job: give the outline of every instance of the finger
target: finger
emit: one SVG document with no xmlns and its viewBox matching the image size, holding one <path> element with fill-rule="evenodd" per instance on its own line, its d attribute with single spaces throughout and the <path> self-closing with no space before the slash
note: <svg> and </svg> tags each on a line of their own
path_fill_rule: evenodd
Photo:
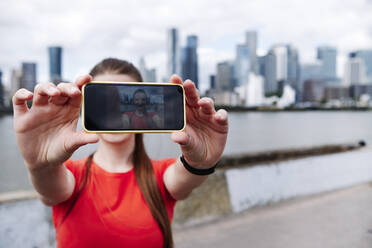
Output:
<svg viewBox="0 0 372 248">
<path fill-rule="evenodd" d="M 65 96 L 69 97 L 68 99 L 70 104 L 76 107 L 80 107 L 81 101 L 81 92 L 79 88 L 74 84 L 68 83 L 61 83 L 57 86 L 63 94 Z"/>
<path fill-rule="evenodd" d="M 63 105 L 71 98 L 79 96 L 81 94 L 79 89 L 75 84 L 69 83 L 59 83 L 57 86 L 58 90 L 62 93 L 59 96 L 53 97 L 49 100 L 53 103 L 57 105 Z"/>
<path fill-rule="evenodd" d="M 190 80 L 186 80 L 184 83 L 184 87 L 187 104 L 192 107 L 199 107 L 198 103 L 199 99 L 199 94 L 196 88 L 194 83 Z"/>
<path fill-rule="evenodd" d="M 43 105 L 48 104 L 48 101 L 49 97 L 53 97 L 59 95 L 60 93 L 56 86 L 52 83 L 44 83 L 40 84 L 35 85 L 34 94 L 33 104 L 38 105 Z"/>
<path fill-rule="evenodd" d="M 219 125 L 222 125 L 227 126 L 228 124 L 228 114 L 226 110 L 222 109 L 221 109 L 219 110 L 218 110 L 214 116 L 214 118 Z"/>
<path fill-rule="evenodd" d="M 80 147 L 87 144 L 94 143 L 98 142 L 99 139 L 97 135 L 95 134 L 90 134 L 83 132 L 85 131 L 81 131 L 73 134 L 73 136 L 64 143 L 66 152 L 71 153 L 72 153 Z"/>
<path fill-rule="evenodd" d="M 50 98 L 50 102 L 51 102 L 56 105 L 64 105 L 69 99 L 69 97 L 61 95 L 60 96 L 52 97 Z"/>
<path fill-rule="evenodd" d="M 70 83 L 59 83 L 57 87 L 63 95 L 73 98 L 72 97 L 80 96 L 81 92 L 78 87 L 74 84 Z"/>
<path fill-rule="evenodd" d="M 202 97 L 204 98 L 200 99 L 198 103 L 201 108 L 201 110 L 204 114 L 209 115 L 211 115 L 215 113 L 216 112 L 214 108 L 214 103 L 212 99 L 208 97 Z"/>
<path fill-rule="evenodd" d="M 174 74 L 173 74 L 170 79 L 170 83 L 178 84 L 182 84 L 182 80 L 178 75 Z"/>
<path fill-rule="evenodd" d="M 85 76 L 80 76 L 76 79 L 75 84 L 79 89 L 81 89 L 83 85 L 87 84 L 88 83 L 91 81 L 92 81 L 92 76 L 88 75 L 83 75 Z"/>
<path fill-rule="evenodd" d="M 32 99 L 33 97 L 33 93 L 23 88 L 21 89 L 19 89 L 14 95 L 12 99 L 13 105 L 13 110 L 15 115 L 23 114 L 27 112 L 28 110 L 27 101 Z"/>
<path fill-rule="evenodd" d="M 172 141 L 182 146 L 187 146 L 190 142 L 190 137 L 186 132 L 178 131 L 180 132 L 176 132 L 172 133 L 171 137 Z"/>
</svg>

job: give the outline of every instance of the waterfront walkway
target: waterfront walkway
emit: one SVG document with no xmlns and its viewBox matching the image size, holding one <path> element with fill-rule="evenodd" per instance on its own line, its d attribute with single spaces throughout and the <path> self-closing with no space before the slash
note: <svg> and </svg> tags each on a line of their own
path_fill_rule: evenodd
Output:
<svg viewBox="0 0 372 248">
<path fill-rule="evenodd" d="M 178 226 L 174 228 L 174 237 L 177 248 L 215 247 L 214 248 L 225 247 L 229 248 L 236 247 L 271 248 L 310 248 L 318 247 L 337 248 L 344 247 L 363 248 L 372 247 L 372 183 L 370 183 L 305 198 L 292 200 L 253 209 L 206 223 L 192 226 Z"/>
</svg>

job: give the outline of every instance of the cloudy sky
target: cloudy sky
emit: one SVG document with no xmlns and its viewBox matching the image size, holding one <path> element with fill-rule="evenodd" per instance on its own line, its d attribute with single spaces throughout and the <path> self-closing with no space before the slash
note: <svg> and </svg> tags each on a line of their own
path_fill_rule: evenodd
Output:
<svg viewBox="0 0 372 248">
<path fill-rule="evenodd" d="M 172 26 L 179 29 L 183 46 L 186 35 L 195 34 L 199 37 L 199 66 L 202 89 L 206 88 L 208 75 L 215 72 L 215 66 L 218 61 L 233 59 L 235 55 L 235 45 L 244 40 L 244 31 L 249 30 L 258 30 L 258 53 L 263 54 L 275 43 L 290 43 L 299 49 L 301 63 L 308 63 L 314 61 L 316 47 L 320 45 L 333 45 L 339 50 L 338 68 L 341 75 L 346 53 L 356 49 L 372 48 L 372 0 L 315 0 L 311 1 L 295 0 L 231 0 L 199 0 L 177 1 L 153 0 L 130 1 L 108 0 L 102 1 L 80 0 L 49 1 L 45 0 L 1 0 L 0 5 L 0 68 L 4 74 L 4 84 L 9 85 L 10 69 L 19 68 L 22 61 L 33 61 L 38 63 L 38 80 L 42 82 L 48 80 L 48 60 L 47 47 L 51 45 L 63 45 L 63 77 L 72 80 L 81 74 L 87 73 L 95 64 L 105 57 L 112 56 L 129 60 L 137 64 L 140 56 L 145 56 L 147 65 L 158 69 L 159 81 L 165 74 L 166 50 L 166 30 Z"/>
</svg>

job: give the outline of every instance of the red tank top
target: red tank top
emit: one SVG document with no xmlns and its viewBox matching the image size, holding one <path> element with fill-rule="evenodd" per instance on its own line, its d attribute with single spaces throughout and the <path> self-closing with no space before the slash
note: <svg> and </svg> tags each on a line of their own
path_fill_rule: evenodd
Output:
<svg viewBox="0 0 372 248">
<path fill-rule="evenodd" d="M 111 173 L 106 171 L 92 161 L 90 179 L 84 189 L 81 193 L 74 207 L 62 224 L 60 224 L 63 217 L 74 197 L 82 180 L 85 170 L 85 159 L 78 161 L 66 161 L 65 166 L 73 173 L 76 182 L 73 194 L 68 200 L 53 207 L 53 222 L 56 229 L 57 248 L 76 247 L 82 248 L 107 247 L 113 248 L 118 247 L 163 247 L 163 237 L 160 229 L 143 197 L 141 192 L 136 182 L 133 169 L 124 173 Z M 163 176 L 166 169 L 175 162 L 175 159 L 166 159 L 159 161 L 152 161 L 154 171 L 161 194 L 165 203 L 170 220 L 172 220 L 174 207 L 176 202 L 169 193 L 166 188 L 163 181 Z"/>
</svg>

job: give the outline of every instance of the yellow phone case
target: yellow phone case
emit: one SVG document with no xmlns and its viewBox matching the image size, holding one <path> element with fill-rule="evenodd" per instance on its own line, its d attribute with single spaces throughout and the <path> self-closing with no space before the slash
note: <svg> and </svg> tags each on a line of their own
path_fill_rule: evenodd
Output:
<svg viewBox="0 0 372 248">
<path fill-rule="evenodd" d="M 82 117 L 82 127 L 85 132 L 90 133 L 170 133 L 178 131 L 182 131 L 185 129 L 186 125 L 186 115 L 185 96 L 185 92 L 183 86 L 184 85 L 169 83 L 161 83 L 139 82 L 114 82 L 104 81 L 106 82 L 100 81 L 91 81 L 90 83 L 86 84 L 82 87 L 82 113 L 81 111 Z M 181 130 L 114 130 L 116 131 L 110 130 L 106 130 L 94 131 L 88 130 L 85 126 L 85 122 L 84 118 L 85 114 L 85 104 L 84 104 L 85 86 L 91 83 L 100 84 L 112 84 L 133 85 L 137 85 L 141 86 L 146 85 L 176 85 L 181 87 L 183 92 L 183 98 L 184 120 L 184 124 Z"/>
</svg>

